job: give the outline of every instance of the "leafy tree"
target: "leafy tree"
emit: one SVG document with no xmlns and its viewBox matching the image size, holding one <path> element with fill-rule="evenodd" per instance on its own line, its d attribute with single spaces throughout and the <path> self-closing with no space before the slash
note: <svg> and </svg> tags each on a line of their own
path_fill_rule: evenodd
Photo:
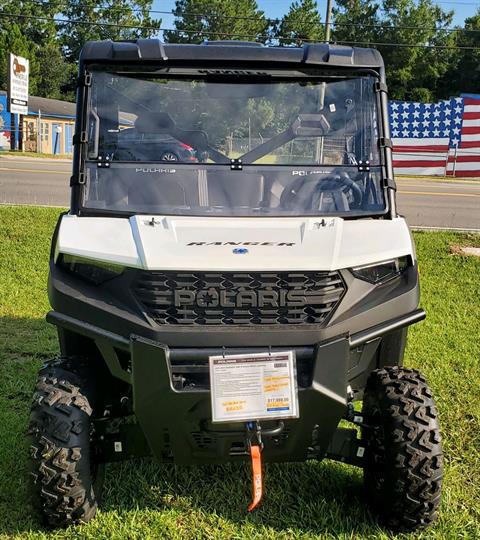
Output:
<svg viewBox="0 0 480 540">
<path fill-rule="evenodd" d="M 269 24 L 262 11 L 258 9 L 256 0 L 177 0 L 174 11 L 176 31 L 166 31 L 164 35 L 167 42 L 174 43 L 200 43 L 206 39 L 210 41 L 230 39 L 254 41 L 265 41 L 265 37 Z"/>
<path fill-rule="evenodd" d="M 13 16 L 0 18 L 0 28 L 2 32 L 8 32 L 13 23 L 20 29 L 23 36 L 34 43 L 39 47 L 43 46 L 45 43 L 55 41 L 57 30 L 56 24 L 53 19 L 56 14 L 58 14 L 64 1 L 60 0 L 53 0 L 46 2 L 41 2 L 34 0 L 24 0 L 20 2 L 17 0 L 3 0 L 1 3 L 2 13 L 7 13 Z"/>
<path fill-rule="evenodd" d="M 37 1 L 27 0 L 20 2 L 16 0 L 3 0 L 2 5 L 2 13 L 12 15 L 0 18 L 0 50 L 4 53 L 0 54 L 0 87 L 6 88 L 8 68 L 8 52 L 27 57 L 30 63 L 30 93 L 44 95 L 39 89 L 39 81 L 41 73 L 45 66 L 40 57 L 42 50 L 56 42 L 56 26 L 53 20 L 54 15 L 58 12 L 60 2 L 56 0 L 43 4 Z M 51 79 L 51 84 L 60 83 L 60 79 Z"/>
<path fill-rule="evenodd" d="M 152 19 L 149 14 L 152 6 L 152 0 L 117 0 L 109 4 L 100 3 L 95 0 L 69 0 L 62 10 L 63 18 L 69 21 L 59 24 L 59 32 L 62 44 L 67 59 L 74 62 L 78 59 L 81 49 L 86 41 L 107 39 L 118 40 L 124 40 L 150 37 L 157 33 L 161 24 L 161 20 Z"/>
<path fill-rule="evenodd" d="M 36 47 L 34 43 L 27 38 L 16 23 L 11 23 L 8 30 L 4 27 L 0 33 L 0 51 L 3 51 L 0 55 L 0 87 L 6 90 L 8 81 L 9 57 L 8 53 L 12 53 L 29 59 L 30 63 L 30 73 L 29 77 L 30 87 L 30 94 L 35 94 L 37 90 L 37 80 L 39 72 L 39 65 L 36 56 Z"/>
<path fill-rule="evenodd" d="M 378 39 L 378 28 L 381 24 L 380 11 L 381 6 L 376 0 L 336 0 L 336 5 L 333 9 L 334 28 L 332 34 L 333 39 L 337 41 L 351 43 L 357 42 L 362 43 L 375 43 Z"/>
<path fill-rule="evenodd" d="M 386 67 L 390 96 L 396 99 L 410 99 L 428 101 L 444 95 L 445 91 L 441 87 L 440 82 L 451 66 L 454 56 L 448 47 L 454 46 L 454 36 L 445 29 L 452 24 L 453 12 L 445 12 L 430 0 L 385 0 L 381 3 L 377 3 L 373 0 L 337 0 L 334 36 L 339 42 L 357 42 L 366 46 L 370 43 L 375 44 L 382 54 Z"/>
<path fill-rule="evenodd" d="M 452 22 L 453 12 L 445 12 L 430 0 L 385 0 L 382 7 L 383 16 L 382 27 L 379 31 L 379 42 L 398 44 L 393 46 L 379 46 L 386 64 L 391 96 L 398 99 L 416 99 L 420 97 L 432 100 L 437 97 L 437 82 L 449 69 L 452 58 L 452 54 L 447 47 L 454 45 L 454 36 L 445 30 Z M 410 48 L 410 44 L 418 45 Z"/>
<path fill-rule="evenodd" d="M 67 74 L 68 81 L 62 85 L 62 91 L 73 97 L 75 89 L 76 70 L 75 66 L 82 48 L 86 41 L 93 40 L 125 40 L 151 37 L 157 33 L 162 21 L 149 17 L 153 0 L 119 0 L 109 3 L 101 3 L 94 0 L 69 0 L 62 9 L 62 18 L 70 21 L 60 23 L 58 27 L 58 35 L 65 59 L 69 64 Z"/>
<path fill-rule="evenodd" d="M 458 49 L 455 53 L 453 69 L 443 77 L 439 84 L 445 87 L 452 89 L 452 84 L 456 92 L 465 92 L 480 93 L 480 7 L 475 15 L 465 20 L 464 31 L 460 30 L 456 33 L 457 43 L 458 47 L 476 48 L 474 49 Z"/>
<path fill-rule="evenodd" d="M 69 101 L 74 101 L 74 93 L 68 90 L 68 85 L 75 76 L 77 70 L 75 65 L 67 63 L 57 42 L 49 42 L 37 51 L 36 57 L 39 67 L 39 71 L 36 83 L 36 95 L 43 97 L 47 97 L 55 99 L 63 99 Z"/>
<path fill-rule="evenodd" d="M 292 3 L 288 13 L 284 16 L 275 32 L 275 37 L 280 40 L 280 44 L 294 44 L 299 45 L 304 41 L 322 41 L 324 38 L 324 29 L 321 22 L 321 18 L 316 0 L 299 0 Z"/>
<path fill-rule="evenodd" d="M 75 65 L 84 42 L 90 39 L 132 39 L 140 37 L 148 37 L 156 33 L 161 21 L 151 19 L 149 15 L 153 0 L 117 0 L 111 4 L 101 3 L 91 0 L 51 0 L 44 2 L 37 0 L 3 0 L 2 5 L 2 12 L 12 16 L 0 18 L 0 50 L 25 56 L 30 62 L 30 93 L 46 97 L 58 98 L 63 97 L 73 98 L 76 72 Z M 4 53 L 0 59 L 0 85 L 5 88 L 7 77 L 7 59 Z M 67 19 L 71 22 L 57 23 L 55 19 Z"/>
</svg>

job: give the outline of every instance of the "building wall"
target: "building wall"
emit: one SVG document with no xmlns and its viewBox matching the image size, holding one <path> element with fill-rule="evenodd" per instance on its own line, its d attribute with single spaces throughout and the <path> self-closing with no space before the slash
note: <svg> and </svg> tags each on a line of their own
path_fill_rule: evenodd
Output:
<svg viewBox="0 0 480 540">
<path fill-rule="evenodd" d="M 7 102 L 6 95 L 0 95 L 0 150 L 10 150 L 10 132 L 11 126 L 10 113 L 7 112 Z"/>
<path fill-rule="evenodd" d="M 42 116 L 40 123 L 37 115 L 26 115 L 23 117 L 22 148 L 23 151 L 39 152 L 49 154 L 71 154 L 73 150 L 72 145 L 72 139 L 74 131 L 74 119 L 54 118 Z M 37 143 L 41 144 L 38 151 L 37 148 Z M 40 137 L 38 132 L 40 128 Z"/>
</svg>

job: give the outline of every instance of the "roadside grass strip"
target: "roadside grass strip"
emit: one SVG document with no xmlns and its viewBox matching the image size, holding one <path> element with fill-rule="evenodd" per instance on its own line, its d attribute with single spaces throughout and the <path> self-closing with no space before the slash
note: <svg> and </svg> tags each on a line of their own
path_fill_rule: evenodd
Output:
<svg viewBox="0 0 480 540">
<path fill-rule="evenodd" d="M 29 497 L 27 423 L 32 392 L 36 374 L 43 361 L 58 353 L 56 330 L 43 320 L 49 308 L 46 293 L 49 243 L 60 209 L 2 206 L 0 213 L 0 538 L 24 540 L 43 539 L 234 539 L 239 540 L 320 539 L 385 539 L 393 537 L 376 525 L 363 502 L 361 470 L 334 462 L 268 465 L 266 469 L 266 498 L 260 509 L 248 516 L 246 510 L 250 494 L 250 473 L 248 464 L 186 468 L 157 464 L 152 458 L 108 466 L 103 502 L 96 518 L 89 524 L 65 530 L 48 531 L 40 522 Z M 458 254 L 451 246 L 480 246 L 479 235 L 431 231 L 415 232 L 422 288 L 421 305 L 427 310 L 427 320 L 411 328 L 405 364 L 424 371 L 435 394 L 440 413 L 446 462 L 443 497 L 439 522 L 431 529 L 401 538 L 480 538 L 480 258 Z"/>
</svg>

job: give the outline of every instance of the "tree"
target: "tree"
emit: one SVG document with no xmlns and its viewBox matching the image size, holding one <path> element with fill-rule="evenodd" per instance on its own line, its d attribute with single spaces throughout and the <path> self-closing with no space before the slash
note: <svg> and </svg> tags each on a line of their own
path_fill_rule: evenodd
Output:
<svg viewBox="0 0 480 540">
<path fill-rule="evenodd" d="M 117 0 L 111 3 L 100 3 L 95 0 L 70 0 L 62 10 L 63 18 L 69 21 L 59 24 L 59 33 L 67 60 L 73 62 L 77 62 L 81 49 L 86 41 L 110 39 L 115 40 L 124 40 L 150 37 L 157 33 L 162 21 L 150 18 L 152 0 Z"/>
<path fill-rule="evenodd" d="M 39 67 L 39 71 L 36 84 L 36 95 L 56 99 L 64 99 L 70 101 L 74 101 L 74 93 L 69 90 L 68 86 L 76 74 L 77 69 L 75 65 L 67 63 L 57 42 L 50 42 L 38 50 L 36 56 Z"/>
<path fill-rule="evenodd" d="M 335 11 L 335 23 L 334 38 L 340 42 L 355 42 L 362 47 L 371 44 L 379 49 L 384 59 L 387 73 L 390 95 L 393 99 L 407 99 L 429 101 L 439 97 L 446 97 L 440 82 L 451 66 L 455 54 L 448 48 L 454 46 L 454 37 L 446 28 L 452 24 L 453 12 L 446 12 L 429 0 L 384 0 L 381 4 L 371 0 L 337 0 L 338 7 Z"/>
<path fill-rule="evenodd" d="M 13 23 L 19 28 L 23 36 L 40 47 L 46 43 L 51 42 L 56 40 L 57 28 L 54 19 L 55 15 L 59 13 L 64 0 L 53 0 L 46 2 L 40 2 L 37 0 L 24 0 L 20 2 L 17 0 L 5 0 L 1 2 L 2 13 L 11 15 L 11 17 L 2 17 L 0 21 L 0 28 L 2 32 L 8 32 Z"/>
<path fill-rule="evenodd" d="M 458 49 L 455 55 L 454 66 L 452 70 L 442 78 L 439 84 L 444 87 L 448 86 L 458 92 L 467 92 L 480 93 L 480 7 L 475 15 L 465 20 L 464 30 L 459 29 L 456 33 L 458 47 L 466 47 L 467 49 Z"/>
<path fill-rule="evenodd" d="M 322 41 L 324 38 L 324 29 L 322 25 L 317 3 L 316 0 L 299 0 L 292 3 L 288 13 L 284 16 L 275 32 L 275 37 L 279 40 L 280 44 L 286 45 L 291 44 L 301 45 L 302 41 Z"/>
<path fill-rule="evenodd" d="M 265 41 L 269 23 L 263 12 L 259 10 L 255 0 L 177 0 L 174 11 L 176 31 L 166 31 L 164 35 L 167 42 L 174 43 L 200 43 L 206 39 L 210 41 L 234 39 L 234 40 Z"/>
<path fill-rule="evenodd" d="M 380 4 L 374 0 L 336 0 L 336 6 L 333 10 L 334 28 L 332 34 L 334 41 L 350 43 L 375 43 L 378 39 L 379 24 L 381 26 L 380 11 Z"/>
<path fill-rule="evenodd" d="M 0 57 L 0 87 L 6 88 L 8 67 L 8 53 L 13 53 L 28 58 L 30 65 L 30 94 L 38 94 L 41 75 L 44 65 L 40 58 L 41 51 L 56 42 L 56 26 L 53 19 L 60 6 L 59 0 L 53 0 L 45 4 L 32 0 L 25 0 L 21 2 L 14 0 L 2 1 L 2 13 L 10 15 L 0 18 L 0 49 L 2 53 Z M 55 84 L 59 80 L 51 79 L 51 85 Z"/>
<path fill-rule="evenodd" d="M 379 42 L 397 44 L 390 46 L 379 46 L 386 65 L 390 91 L 391 96 L 398 99 L 415 99 L 428 97 L 429 101 L 440 97 L 437 87 L 438 80 L 447 72 L 451 64 L 452 54 L 448 47 L 454 45 L 454 36 L 445 29 L 452 24 L 453 12 L 445 12 L 430 0 L 385 0 L 382 7 L 383 16 L 382 27 L 379 32 Z"/>
<path fill-rule="evenodd" d="M 3 51 L 0 55 L 0 87 L 6 90 L 8 81 L 9 57 L 8 53 L 12 53 L 29 59 L 30 75 L 29 80 L 30 94 L 35 94 L 37 87 L 37 79 L 39 71 L 39 67 L 36 55 L 36 45 L 26 37 L 16 23 L 11 23 L 7 31 L 4 27 L 0 33 L 0 51 Z"/>
</svg>

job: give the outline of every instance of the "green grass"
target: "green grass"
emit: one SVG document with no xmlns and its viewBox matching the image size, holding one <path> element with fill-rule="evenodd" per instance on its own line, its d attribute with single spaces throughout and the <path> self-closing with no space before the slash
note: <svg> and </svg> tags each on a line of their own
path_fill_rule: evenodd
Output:
<svg viewBox="0 0 480 540">
<path fill-rule="evenodd" d="M 247 516 L 246 509 L 250 491 L 248 466 L 244 465 L 198 468 L 179 468 L 158 464 L 149 459 L 108 466 L 103 503 L 96 519 L 87 525 L 66 530 L 50 531 L 43 529 L 30 504 L 28 477 L 28 445 L 25 435 L 31 396 L 37 370 L 43 360 L 57 354 L 56 332 L 42 319 L 47 310 L 46 283 L 49 242 L 59 210 L 27 207 L 1 207 L 0 213 L 0 359 L 2 374 L 0 381 L 0 538 L 35 539 L 71 538 L 86 539 L 108 538 L 243 539 L 389 538 L 388 534 L 376 525 L 368 513 L 362 498 L 361 472 L 352 467 L 330 462 L 267 466 L 266 475 L 266 499 L 260 510 Z M 435 393 L 441 417 L 446 463 L 444 493 L 439 522 L 435 527 L 409 538 L 480 538 L 480 409 L 479 405 L 480 259 L 450 254 L 450 244 L 478 244 L 478 237 L 449 233 L 421 232 L 415 234 L 422 282 L 422 305 L 428 313 L 427 320 L 411 328 L 406 363 L 425 372 Z"/>
</svg>

